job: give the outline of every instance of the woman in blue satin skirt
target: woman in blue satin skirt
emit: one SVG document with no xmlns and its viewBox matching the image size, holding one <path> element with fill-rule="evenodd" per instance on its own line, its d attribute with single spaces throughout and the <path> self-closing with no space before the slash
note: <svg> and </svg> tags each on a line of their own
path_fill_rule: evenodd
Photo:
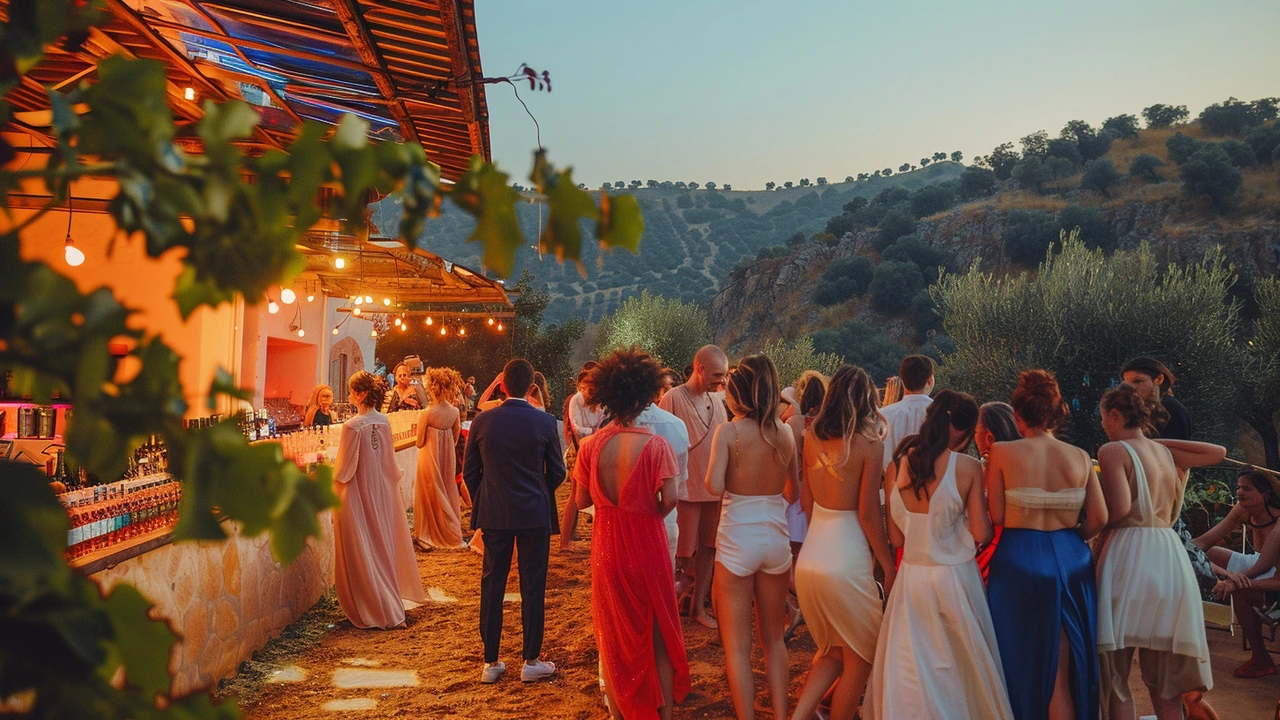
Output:
<svg viewBox="0 0 1280 720">
<path fill-rule="evenodd" d="M 1099 713 L 1099 682 L 1096 649 L 1096 590 L 1093 560 L 1085 541 L 1106 526 L 1107 510 L 1097 475 L 1087 452 L 1056 439 L 1051 432 L 1066 418 L 1066 407 L 1054 376 L 1046 370 L 1023 371 L 1011 401 L 1022 439 L 994 444 L 989 456 L 986 477 L 991 518 L 1006 528 L 990 564 L 988 598 L 1012 709 L 1017 720 L 1094 720 Z"/>
</svg>

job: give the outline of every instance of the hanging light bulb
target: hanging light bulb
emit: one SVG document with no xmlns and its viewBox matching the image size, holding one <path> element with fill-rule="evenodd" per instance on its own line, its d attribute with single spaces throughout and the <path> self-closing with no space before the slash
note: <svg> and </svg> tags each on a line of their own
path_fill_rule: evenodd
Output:
<svg viewBox="0 0 1280 720">
<path fill-rule="evenodd" d="M 363 305 L 364 301 L 363 297 L 359 296 L 356 296 L 354 302 L 355 305 L 358 306 Z"/>
<path fill-rule="evenodd" d="M 305 337 L 305 330 L 301 328 L 299 328 L 297 332 L 297 337 L 301 338 Z"/>
<path fill-rule="evenodd" d="M 402 321 L 398 316 L 394 321 L 394 325 L 398 327 L 401 326 Z"/>
<path fill-rule="evenodd" d="M 373 304 L 373 299 L 370 295 L 365 295 L 364 298 L 364 302 L 369 304 Z"/>
<path fill-rule="evenodd" d="M 277 314 L 279 311 L 279 306 L 275 300 L 270 300 L 267 307 L 269 314 Z"/>
<path fill-rule="evenodd" d="M 433 325 L 433 319 L 430 315 L 426 319 L 425 323 L 428 327 L 429 326 Z"/>
<path fill-rule="evenodd" d="M 494 318 L 490 317 L 489 319 L 488 317 L 487 324 L 491 326 L 492 326 L 496 323 L 495 322 Z"/>
<path fill-rule="evenodd" d="M 388 308 L 391 304 L 391 299 L 386 297 L 384 297 L 383 302 L 384 306 L 388 306 Z"/>
<path fill-rule="evenodd" d="M 504 326 L 500 321 L 497 325 L 497 329 L 500 333 L 504 330 Z"/>
<path fill-rule="evenodd" d="M 196 97 L 196 93 L 194 88 L 189 86 L 184 88 L 184 99 L 188 101 L 194 101 Z"/>
<path fill-rule="evenodd" d="M 460 336 L 464 336 L 466 333 L 466 328 L 464 327 L 460 327 L 458 333 Z"/>
<path fill-rule="evenodd" d="M 285 304 L 293 304 L 296 299 L 296 293 L 290 288 L 286 287 L 281 289 L 280 297 L 282 302 Z"/>
<path fill-rule="evenodd" d="M 68 235 L 65 242 L 65 246 L 64 257 L 66 262 L 69 266 L 76 267 L 80 266 L 85 260 L 85 255 L 80 249 L 76 247 L 70 235 Z"/>
<path fill-rule="evenodd" d="M 376 338 L 378 337 L 378 333 L 376 329 L 371 330 L 371 336 L 372 338 Z"/>
<path fill-rule="evenodd" d="M 442 337 L 443 336 L 447 334 L 447 328 L 443 325 L 440 329 L 439 333 Z"/>
<path fill-rule="evenodd" d="M 345 267 L 345 259 L 340 256 L 335 257 L 333 263 L 335 268 L 340 270 Z"/>
<path fill-rule="evenodd" d="M 402 323 L 398 326 L 402 333 L 403 332 L 407 330 L 407 323 Z"/>
<path fill-rule="evenodd" d="M 357 307 L 352 310 L 352 315 L 356 317 L 361 317 L 362 313 L 361 309 Z"/>
<path fill-rule="evenodd" d="M 335 336 L 339 334 L 339 328 L 335 326 L 332 330 L 332 335 L 334 335 Z"/>
<path fill-rule="evenodd" d="M 309 303 L 313 302 L 315 298 L 314 294 L 309 293 L 306 297 L 307 302 Z"/>
</svg>

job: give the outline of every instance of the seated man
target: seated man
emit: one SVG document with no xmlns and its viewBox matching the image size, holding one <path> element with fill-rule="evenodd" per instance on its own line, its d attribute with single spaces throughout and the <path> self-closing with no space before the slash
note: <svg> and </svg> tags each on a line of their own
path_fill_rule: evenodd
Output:
<svg viewBox="0 0 1280 720">
<path fill-rule="evenodd" d="M 1237 480 L 1237 503 L 1223 520 L 1194 542 L 1208 554 L 1214 574 L 1221 578 L 1212 591 L 1220 600 L 1230 596 L 1239 623 L 1252 651 L 1252 658 L 1235 670 L 1235 677 L 1258 678 L 1276 673 L 1276 666 L 1266 649 L 1262 638 L 1261 619 L 1254 608 L 1264 607 L 1264 593 L 1280 591 L 1280 578 L 1276 574 L 1277 559 L 1280 555 L 1280 533 L 1273 532 L 1280 517 L 1280 478 L 1260 471 L 1248 471 L 1240 474 Z M 1236 530 L 1247 524 L 1252 547 L 1259 551 L 1247 554 L 1216 545 Z"/>
</svg>

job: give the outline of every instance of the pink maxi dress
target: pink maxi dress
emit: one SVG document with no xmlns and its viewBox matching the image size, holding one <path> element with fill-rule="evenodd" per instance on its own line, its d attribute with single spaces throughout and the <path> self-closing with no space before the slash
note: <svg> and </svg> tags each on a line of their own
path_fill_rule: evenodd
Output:
<svg viewBox="0 0 1280 720">
<path fill-rule="evenodd" d="M 624 428 L 611 424 L 587 437 L 580 447 L 574 481 L 589 488 L 596 511 L 592 534 L 592 611 L 594 629 L 605 681 L 624 718 L 655 719 L 664 701 L 656 669 L 654 631 L 660 633 L 674 672 L 674 700 L 678 705 L 690 690 L 689 668 L 674 594 L 674 580 L 663 519 L 658 510 L 656 494 L 665 479 L 680 473 L 674 454 L 667 442 L 644 428 Z M 611 502 L 600 487 L 598 473 L 600 453 L 611 438 L 624 432 L 651 435 L 628 479 L 618 490 L 618 504 Z"/>
<path fill-rule="evenodd" d="M 405 622 L 405 611 L 426 601 L 411 541 L 410 530 L 398 489 L 402 473 L 395 461 L 391 430 L 387 417 L 376 411 L 368 411 L 347 421 L 342 429 L 335 474 L 335 491 L 343 505 L 334 516 L 335 548 L 335 586 L 340 605 L 354 627 L 392 629 Z"/>
<path fill-rule="evenodd" d="M 461 520 L 460 497 L 456 480 L 456 461 L 453 422 L 447 427 L 441 428 L 428 425 L 425 431 L 427 441 L 419 450 L 414 488 L 414 518 L 413 537 L 423 545 L 434 548 L 465 549 Z M 427 424 L 428 410 L 424 410 L 417 421 L 421 424 Z"/>
</svg>

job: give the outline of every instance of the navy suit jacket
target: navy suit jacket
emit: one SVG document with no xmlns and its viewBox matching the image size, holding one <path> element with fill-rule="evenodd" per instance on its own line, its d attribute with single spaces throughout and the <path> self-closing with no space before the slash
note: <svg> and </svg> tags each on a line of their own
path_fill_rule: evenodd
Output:
<svg viewBox="0 0 1280 720">
<path fill-rule="evenodd" d="M 554 492 L 565 478 L 566 472 L 561 453 L 558 426 L 554 417 L 522 400 L 507 400 L 499 407 L 480 413 L 470 425 L 464 459 L 463 477 L 473 501 L 471 524 L 473 529 L 512 530 L 547 528 L 553 535 L 559 532 Z"/>
</svg>

